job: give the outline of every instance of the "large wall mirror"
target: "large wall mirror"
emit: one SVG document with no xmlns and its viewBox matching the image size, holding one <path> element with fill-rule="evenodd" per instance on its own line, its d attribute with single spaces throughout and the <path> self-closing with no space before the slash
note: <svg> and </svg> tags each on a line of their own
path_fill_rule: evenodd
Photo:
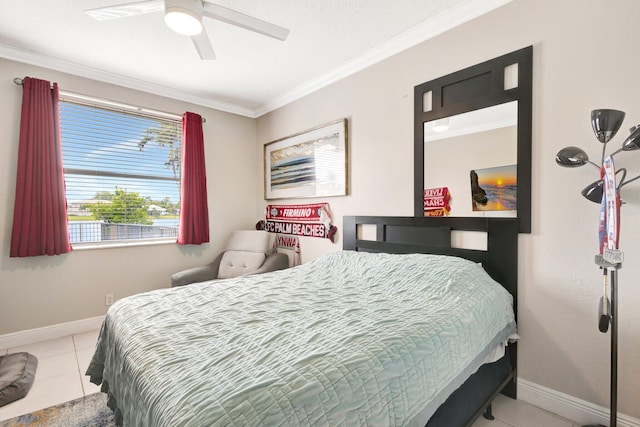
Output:
<svg viewBox="0 0 640 427">
<path fill-rule="evenodd" d="M 446 186 L 449 193 L 445 204 L 448 215 L 457 217 L 476 216 L 505 216 L 518 218 L 520 232 L 531 233 L 531 178 L 532 48 L 531 46 L 414 87 L 414 154 L 414 194 L 415 216 L 434 214 L 433 207 L 443 202 L 439 190 Z"/>
</svg>

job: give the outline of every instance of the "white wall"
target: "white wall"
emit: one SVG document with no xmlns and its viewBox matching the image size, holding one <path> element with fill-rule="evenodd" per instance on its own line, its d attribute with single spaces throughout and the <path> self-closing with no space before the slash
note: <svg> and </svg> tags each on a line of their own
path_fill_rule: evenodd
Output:
<svg viewBox="0 0 640 427">
<path fill-rule="evenodd" d="M 208 262 L 218 253 L 231 230 L 243 228 L 253 228 L 256 221 L 255 200 L 258 195 L 254 183 L 259 180 L 255 154 L 255 120 L 206 108 L 19 63 L 0 59 L 0 140 L 4 149 L 0 161 L 0 335 L 9 333 L 98 316 L 106 312 L 104 295 L 110 293 L 117 299 L 137 293 L 169 286 L 171 273 Z M 211 243 L 200 246 L 180 246 L 176 244 L 154 246 L 89 250 L 76 250 L 69 254 L 18 259 L 9 257 L 15 188 L 16 167 L 22 88 L 12 82 L 13 78 L 29 76 L 58 82 L 61 90 L 78 93 L 180 114 L 186 111 L 193 111 L 205 117 L 204 131 Z"/>
<path fill-rule="evenodd" d="M 340 230 L 343 215 L 413 215 L 413 86 L 529 45 L 534 45 L 533 150 L 533 233 L 520 237 L 520 273 L 519 328 L 522 339 L 519 349 L 519 377 L 550 388 L 607 407 L 609 375 L 609 337 L 597 330 L 597 304 L 601 291 L 601 274 L 592 261 L 597 248 L 598 207 L 582 198 L 578 191 L 598 177 L 595 169 L 568 170 L 555 165 L 554 154 L 565 145 L 580 145 L 596 160 L 601 148 L 590 129 L 590 109 L 613 108 L 628 112 L 623 131 L 640 121 L 640 105 L 638 101 L 638 36 L 636 26 L 640 3 L 635 0 L 604 2 L 597 0 L 518 0 L 264 116 L 257 120 L 257 158 L 262 166 L 262 148 L 265 143 L 345 116 L 350 120 L 351 196 L 327 198 Z M 631 185 L 624 190 L 621 248 L 628 259 L 620 273 L 620 300 L 619 411 L 640 418 L 640 330 L 640 272 L 636 264 L 640 256 L 640 185 Z M 341 248 L 341 238 L 334 245 L 325 239 L 301 238 L 302 258 L 305 262 Z M 628 164 L 631 171 L 640 172 L 640 153 L 623 153 L 618 163 Z M 258 190 L 257 209 L 260 213 L 266 203 Z M 625 137 L 619 135 L 612 144 L 619 145 Z M 261 179 L 254 185 L 262 191 Z"/>
</svg>

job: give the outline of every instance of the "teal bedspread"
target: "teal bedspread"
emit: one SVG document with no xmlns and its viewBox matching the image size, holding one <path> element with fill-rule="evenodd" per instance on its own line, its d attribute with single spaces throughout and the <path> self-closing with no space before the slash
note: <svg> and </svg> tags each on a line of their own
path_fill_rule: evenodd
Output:
<svg viewBox="0 0 640 427">
<path fill-rule="evenodd" d="M 387 426 L 424 424 L 446 397 L 483 363 L 484 355 L 516 331 L 511 295 L 489 277 L 480 265 L 460 258 L 422 254 L 400 255 L 361 253 L 340 251 L 295 268 L 266 274 L 153 291 L 117 301 L 107 313 L 87 375 L 97 384 L 102 383 L 119 422 L 125 426 L 357 426 Z"/>
</svg>

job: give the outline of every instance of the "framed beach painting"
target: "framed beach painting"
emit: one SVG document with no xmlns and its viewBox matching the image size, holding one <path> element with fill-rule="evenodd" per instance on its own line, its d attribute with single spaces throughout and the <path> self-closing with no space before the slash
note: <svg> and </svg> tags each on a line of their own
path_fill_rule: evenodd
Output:
<svg viewBox="0 0 640 427">
<path fill-rule="evenodd" d="M 508 165 L 504 166 L 470 170 L 470 176 L 472 207 L 473 211 L 513 211 L 517 210 L 517 165 Z"/>
<path fill-rule="evenodd" d="M 265 199 L 270 200 L 274 199 L 318 197 L 343 196 L 348 194 L 348 158 L 347 119 L 341 119 L 336 121 L 293 135 L 265 144 L 264 148 L 265 186 Z"/>
</svg>

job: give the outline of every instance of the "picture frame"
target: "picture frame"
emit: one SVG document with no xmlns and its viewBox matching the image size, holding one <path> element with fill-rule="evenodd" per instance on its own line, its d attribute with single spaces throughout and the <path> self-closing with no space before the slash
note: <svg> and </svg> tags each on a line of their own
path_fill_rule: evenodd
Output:
<svg viewBox="0 0 640 427">
<path fill-rule="evenodd" d="M 264 195 L 266 200 L 270 200 L 290 198 L 305 198 L 343 196 L 348 195 L 349 169 L 347 119 L 343 118 L 311 129 L 270 142 L 264 145 Z"/>
<path fill-rule="evenodd" d="M 470 191 L 472 207 L 473 211 L 517 211 L 517 165 L 508 165 L 495 167 L 476 169 L 470 171 Z"/>
</svg>

